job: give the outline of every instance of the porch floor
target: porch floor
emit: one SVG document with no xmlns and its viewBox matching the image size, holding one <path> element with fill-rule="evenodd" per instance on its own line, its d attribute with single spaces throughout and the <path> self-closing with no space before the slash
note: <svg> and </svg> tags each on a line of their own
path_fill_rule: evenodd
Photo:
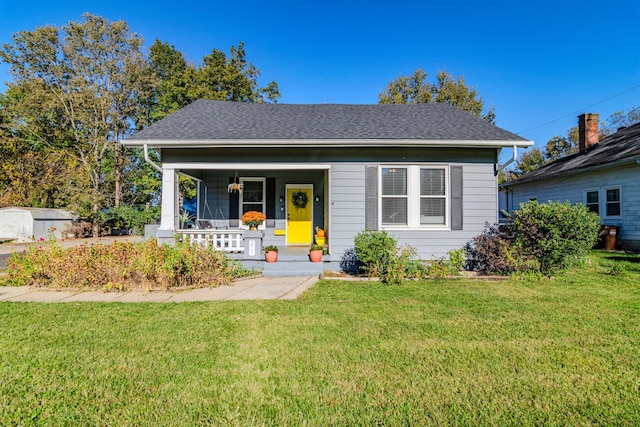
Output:
<svg viewBox="0 0 640 427">
<path fill-rule="evenodd" d="M 278 257 L 278 261 L 309 261 L 309 245 L 303 246 L 287 246 L 279 247 Z"/>
<path fill-rule="evenodd" d="M 277 262 L 273 263 L 266 263 L 263 258 L 254 261 L 245 259 L 242 259 L 242 254 L 228 254 L 233 258 L 240 260 L 249 268 L 261 269 L 264 276 L 310 276 L 319 277 L 328 266 L 329 256 L 323 256 L 323 262 L 311 262 L 309 258 L 309 246 L 280 246 L 279 249 Z"/>
</svg>

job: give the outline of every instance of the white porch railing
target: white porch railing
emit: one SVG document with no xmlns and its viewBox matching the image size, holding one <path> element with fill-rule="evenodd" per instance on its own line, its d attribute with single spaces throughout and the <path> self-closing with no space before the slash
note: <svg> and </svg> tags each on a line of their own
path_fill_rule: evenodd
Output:
<svg viewBox="0 0 640 427">
<path fill-rule="evenodd" d="M 244 230 L 225 230 L 203 229 L 182 229 L 180 230 L 176 230 L 176 234 L 182 235 L 183 239 L 188 239 L 193 244 L 198 244 L 204 247 L 212 247 L 218 250 L 230 253 L 244 253 L 243 240 L 243 236 Z"/>
</svg>

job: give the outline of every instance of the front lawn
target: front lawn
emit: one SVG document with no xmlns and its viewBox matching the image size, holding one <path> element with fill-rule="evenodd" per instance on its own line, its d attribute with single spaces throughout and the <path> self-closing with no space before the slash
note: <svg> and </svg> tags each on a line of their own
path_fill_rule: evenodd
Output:
<svg viewBox="0 0 640 427">
<path fill-rule="evenodd" d="M 640 415 L 640 257 L 599 252 L 592 254 L 590 263 L 549 280 L 473 281 L 465 279 L 411 282 L 396 286 L 373 282 L 322 281 L 297 300 L 151 304 L 87 303 L 0 303 L 0 425 L 500 425 L 637 425 Z"/>
</svg>

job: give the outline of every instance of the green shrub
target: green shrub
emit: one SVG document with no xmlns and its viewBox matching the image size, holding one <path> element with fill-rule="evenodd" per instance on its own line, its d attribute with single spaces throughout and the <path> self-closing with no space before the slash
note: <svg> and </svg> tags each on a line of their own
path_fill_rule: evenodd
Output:
<svg viewBox="0 0 640 427">
<path fill-rule="evenodd" d="M 600 231 L 599 215 L 591 212 L 582 204 L 572 205 L 567 202 L 551 202 L 543 204 L 532 201 L 521 205 L 520 209 L 514 212 L 512 224 L 488 226 L 482 234 L 476 237 L 467 245 L 468 267 L 483 274 L 503 274 L 529 272 L 540 272 L 546 275 L 574 264 L 596 244 Z"/>
<path fill-rule="evenodd" d="M 406 278 L 417 278 L 421 276 L 420 261 L 416 249 L 408 245 L 405 245 L 395 254 L 389 258 L 386 268 L 381 276 L 383 282 L 391 284 L 401 284 Z"/>
<path fill-rule="evenodd" d="M 121 205 L 117 207 L 111 207 L 100 213 L 98 219 L 101 228 L 108 227 L 122 229 L 129 229 L 133 230 L 138 234 L 143 234 L 145 225 L 155 223 L 159 220 L 160 214 L 160 206 L 151 207 L 148 209 L 142 210 L 132 206 L 125 205 Z"/>
<path fill-rule="evenodd" d="M 596 244 L 601 228 L 599 216 L 589 210 L 582 204 L 573 205 L 568 202 L 551 202 L 542 204 L 532 201 L 521 205 L 519 210 L 514 212 L 513 221 L 515 238 L 514 243 L 516 249 L 525 257 L 530 256 L 537 260 L 541 272 L 547 274 L 556 270 L 565 268 L 573 264 Z"/>
<path fill-rule="evenodd" d="M 516 271 L 516 267 L 518 263 L 511 247 L 514 239 L 512 224 L 504 224 L 491 226 L 487 224 L 482 234 L 475 237 L 465 246 L 467 259 L 466 267 L 470 270 L 478 272 L 484 275 L 502 275 L 509 274 Z"/>
<path fill-rule="evenodd" d="M 362 231 L 355 236 L 355 252 L 358 260 L 363 264 L 363 268 L 367 275 L 381 277 L 386 273 L 387 265 L 392 258 L 396 257 L 397 251 L 397 240 L 391 236 L 385 231 Z"/>
<path fill-rule="evenodd" d="M 362 262 L 358 260 L 355 250 L 355 248 L 347 248 L 344 252 L 341 258 L 340 263 L 341 270 L 348 274 L 355 275 L 361 275 L 363 272 L 363 267 Z"/>
<path fill-rule="evenodd" d="M 122 290 L 134 288 L 165 289 L 171 288 L 216 286 L 229 283 L 232 278 L 241 277 L 250 273 L 237 263 L 229 260 L 223 253 L 210 248 L 203 248 L 197 245 L 181 244 L 174 247 L 167 245 L 159 246 L 156 240 L 152 239 L 141 243 L 118 242 L 111 244 L 82 245 L 65 249 L 54 243 L 47 245 L 34 245 L 21 254 L 15 254 L 7 265 L 6 274 L 0 282 L 14 286 L 33 285 L 41 287 L 66 288 L 88 288 L 110 290 Z"/>
<path fill-rule="evenodd" d="M 466 262 L 466 249 L 455 249 L 448 251 L 449 261 L 452 271 L 458 274 L 463 270 Z"/>
</svg>

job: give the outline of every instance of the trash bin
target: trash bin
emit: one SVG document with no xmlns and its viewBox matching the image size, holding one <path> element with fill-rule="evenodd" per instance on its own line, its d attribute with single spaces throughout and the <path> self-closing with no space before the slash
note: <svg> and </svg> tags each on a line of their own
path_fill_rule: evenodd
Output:
<svg viewBox="0 0 640 427">
<path fill-rule="evenodd" d="M 604 250 L 615 250 L 617 238 L 617 226 L 604 226 L 605 233 L 603 237 L 604 243 Z"/>
</svg>

